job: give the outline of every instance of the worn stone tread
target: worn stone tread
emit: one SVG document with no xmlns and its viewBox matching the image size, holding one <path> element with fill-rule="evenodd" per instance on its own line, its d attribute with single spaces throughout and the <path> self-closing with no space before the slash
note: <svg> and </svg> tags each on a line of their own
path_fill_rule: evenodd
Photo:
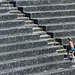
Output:
<svg viewBox="0 0 75 75">
<path fill-rule="evenodd" d="M 41 66 L 41 67 L 45 66 L 44 67 L 48 65 L 51 65 L 58 64 L 56 65 L 66 63 L 70 63 L 70 61 L 67 61 L 64 60 L 60 61 L 52 62 L 40 64 L 35 65 L 27 66 L 18 67 L 9 69 L 3 70 L 0 71 L 0 74 L 4 73 L 8 73 L 11 72 L 9 73 L 14 72 L 12 73 L 19 71 L 25 70 L 28 69 L 37 68 Z M 44 70 L 45 70 L 45 69 L 44 68 Z M 27 73 L 28 73 L 28 72 L 27 71 Z"/>
<path fill-rule="evenodd" d="M 62 46 L 43 46 L 43 47 L 35 47 L 35 48 L 29 48 L 29 49 L 19 49 L 14 51 L 14 50 L 8 52 L 2 52 L 0 53 L 0 56 L 7 56 L 7 55 L 13 55 L 16 54 L 16 57 L 19 54 L 27 52 L 26 53 L 29 52 L 29 53 L 33 53 L 27 57 L 29 57 L 30 56 L 40 55 L 41 54 L 41 55 L 46 53 L 47 54 L 47 53 L 53 53 L 51 52 L 51 49 L 54 49 L 54 52 L 56 52 L 56 50 L 62 49 L 61 48 L 64 48 Z M 27 56 L 27 55 L 24 54 L 24 56 Z M 41 53 L 39 54 L 39 52 Z M 4 58 L 3 60 L 5 60 Z M 22 54 L 23 55 L 23 54 Z M 60 54 L 59 54 L 60 55 Z M 23 56 L 22 56 L 23 57 Z"/>
<path fill-rule="evenodd" d="M 73 73 L 75 70 L 75 68 L 71 67 L 69 68 L 60 68 L 56 70 L 46 70 L 42 72 L 38 73 L 26 74 L 27 75 L 58 75 L 56 74 L 63 75 L 74 75 L 74 73 Z"/>
</svg>

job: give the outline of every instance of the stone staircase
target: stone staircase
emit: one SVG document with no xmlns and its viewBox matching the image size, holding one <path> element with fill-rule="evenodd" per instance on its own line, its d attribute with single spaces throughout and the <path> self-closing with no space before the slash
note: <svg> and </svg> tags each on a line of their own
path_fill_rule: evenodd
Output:
<svg viewBox="0 0 75 75">
<path fill-rule="evenodd" d="M 36 1 L 38 0 L 32 0 L 34 1 L 30 0 L 29 1 L 25 0 L 27 1 L 21 0 L 17 1 L 19 0 L 16 1 L 16 5 L 19 9 L 23 9 L 23 13 L 25 13 L 27 17 L 28 15 L 30 18 L 30 19 L 34 20 L 35 23 L 39 25 L 38 26 L 42 27 L 44 31 L 45 31 L 49 34 L 50 34 L 52 38 L 54 38 L 58 41 L 63 45 L 64 44 L 68 44 L 68 42 L 67 38 L 70 37 L 72 38 L 75 43 L 75 35 L 74 37 L 75 33 L 74 35 L 75 31 L 75 0 L 56 0 L 58 1 L 54 0 L 40 0 Z"/>
<path fill-rule="evenodd" d="M 0 75 L 39 75 L 59 75 L 57 74 L 64 75 L 74 75 L 75 68 L 73 67 L 72 66 L 73 63 L 69 60 L 65 60 L 64 57 L 64 53 L 60 53 L 59 55 L 59 51 L 65 50 L 64 48 L 63 50 L 63 45 L 60 45 L 59 42 L 56 41 L 55 38 L 51 38 L 51 35 L 48 35 L 42 28 L 38 27 L 38 24 L 35 24 L 33 20 L 32 21 L 29 17 L 25 17 L 27 16 L 27 12 L 26 14 L 23 14 L 21 11 L 17 10 L 21 8 L 13 7 L 13 4 L 9 4 L 8 0 L 3 2 L 0 2 L 1 6 L 0 5 L 0 10 L 4 10 L 0 12 L 2 18 L 0 20 L 1 25 L 0 32 L 1 36 L 0 37 L 0 68 Z M 15 0 L 19 2 L 21 0 Z M 32 3 L 33 3 L 32 0 L 30 0 L 31 2 Z M 46 3 L 45 1 L 44 3 Z"/>
</svg>

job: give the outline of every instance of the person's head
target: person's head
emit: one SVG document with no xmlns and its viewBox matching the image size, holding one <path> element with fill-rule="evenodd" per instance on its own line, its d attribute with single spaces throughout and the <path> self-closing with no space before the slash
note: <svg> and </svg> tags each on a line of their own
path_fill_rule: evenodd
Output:
<svg viewBox="0 0 75 75">
<path fill-rule="evenodd" d="M 68 39 L 68 40 L 72 42 L 73 42 L 70 36 Z"/>
</svg>

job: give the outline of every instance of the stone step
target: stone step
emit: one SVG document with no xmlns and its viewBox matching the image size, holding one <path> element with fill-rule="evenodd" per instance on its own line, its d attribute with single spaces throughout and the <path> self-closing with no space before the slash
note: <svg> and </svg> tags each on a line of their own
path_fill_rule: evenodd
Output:
<svg viewBox="0 0 75 75">
<path fill-rule="evenodd" d="M 40 35 L 40 39 L 48 39 L 49 41 L 49 37 L 51 40 L 51 36 L 46 34 L 42 35 Z"/>
<path fill-rule="evenodd" d="M 23 7 L 23 12 L 25 13 L 38 11 L 47 11 L 60 10 L 68 10 L 72 9 L 75 10 L 75 3 L 67 3 L 65 4 L 50 4 L 42 5 L 38 5 L 34 6 L 36 5 L 32 6 L 34 5 L 30 6 L 27 6 L 23 5 L 25 6 L 20 6 L 19 9 L 22 9 Z"/>
<path fill-rule="evenodd" d="M 2 7 L 13 7 L 13 4 L 2 4 Z"/>
<path fill-rule="evenodd" d="M 55 39 L 60 42 L 62 44 L 68 44 L 69 42 L 68 43 L 68 38 L 71 37 L 74 43 L 75 41 L 75 36 L 68 36 L 64 37 L 59 37 Z"/>
<path fill-rule="evenodd" d="M 34 24 L 34 21 L 32 20 L 27 20 L 26 19 L 25 24 Z"/>
<path fill-rule="evenodd" d="M 11 10 L 10 13 L 16 14 L 20 14 L 22 12 L 18 10 Z"/>
<path fill-rule="evenodd" d="M 10 10 L 5 7 L 0 7 L 0 13 L 4 13 L 9 12 L 9 11 Z"/>
<path fill-rule="evenodd" d="M 25 66 L 37 64 L 45 63 L 50 62 L 54 62 L 52 61 L 56 62 L 55 61 L 63 60 L 64 59 L 64 55 L 62 54 L 54 53 L 52 54 L 45 54 L 36 56 L 28 57 L 17 58 L 16 60 L 16 58 L 11 60 L 1 61 L 0 64 L 1 68 L 0 66 L 0 70 L 7 69 L 8 69 L 12 68 L 13 65 L 13 68 L 23 66 Z"/>
<path fill-rule="evenodd" d="M 55 23 L 61 23 L 59 24 L 66 22 L 74 22 L 75 20 L 75 16 L 62 16 L 58 17 L 51 17 L 39 18 L 34 18 L 35 23 L 40 24 L 49 24 L 52 23 L 50 24 Z"/>
<path fill-rule="evenodd" d="M 27 33 L 32 33 L 33 32 L 32 29 L 33 28 L 22 26 L 18 27 L 16 27 L 6 28 L 0 29 L 0 35 L 8 35 L 9 36 L 18 34 Z"/>
<path fill-rule="evenodd" d="M 18 10 L 18 8 L 16 7 L 0 7 L 0 13 L 6 13 L 6 12 Z"/>
<path fill-rule="evenodd" d="M 66 52 L 67 54 L 66 49 L 60 49 L 56 51 L 58 52 L 56 53 L 61 53 L 59 54 L 64 53 L 64 56 Z"/>
<path fill-rule="evenodd" d="M 9 4 L 9 1 L 5 0 L 3 0 L 2 3 L 3 4 Z"/>
<path fill-rule="evenodd" d="M 65 67 L 68 68 L 72 65 L 69 64 L 72 62 L 66 61 L 55 61 L 57 62 L 52 62 L 40 64 L 35 65 L 27 66 L 18 67 L 9 69 L 3 70 L 0 71 L 0 74 L 4 74 L 2 75 L 6 74 L 10 75 L 9 74 L 13 75 L 12 74 L 16 75 L 19 74 L 20 75 L 32 73 L 42 72 L 46 70 L 50 70 L 54 69 L 65 68 Z M 56 63 L 57 63 L 57 64 L 56 65 Z M 64 66 L 63 67 L 63 65 L 64 65 Z"/>
<path fill-rule="evenodd" d="M 75 71 L 75 68 L 73 67 L 69 67 L 71 68 L 60 68 L 56 70 L 46 70 L 42 72 L 38 73 L 26 74 L 27 75 L 59 75 L 57 74 L 62 75 L 74 75 Z"/>
<path fill-rule="evenodd" d="M 41 38 L 39 39 L 44 39 L 48 41 L 49 42 L 55 42 L 55 38 L 47 37 L 43 38 Z"/>
<path fill-rule="evenodd" d="M 24 21 L 29 20 L 29 17 L 19 17 L 16 19 L 21 20 L 26 20 Z"/>
<path fill-rule="evenodd" d="M 16 6 L 27 6 L 34 5 L 38 5 L 49 4 L 49 1 L 47 0 L 41 1 L 37 0 L 39 1 L 35 0 L 36 1 L 28 0 L 30 1 L 25 0 L 27 1 L 21 0 L 17 1 L 16 2 Z"/>
<path fill-rule="evenodd" d="M 56 23 L 52 24 L 40 24 L 40 25 L 43 29 L 45 31 L 49 31 L 60 30 L 73 29 L 75 28 L 75 22 L 66 22 L 62 23 L 58 23 L 54 24 Z"/>
<path fill-rule="evenodd" d="M 30 40 L 28 41 L 17 42 L 13 43 L 5 44 L 0 45 L 0 52 L 5 52 L 13 50 L 24 49 L 32 48 L 37 47 L 47 46 L 48 44 L 46 40 L 31 40 L 33 41 Z"/>
<path fill-rule="evenodd" d="M 12 20 L 17 19 L 17 15 L 13 15 L 8 13 L 3 13 L 5 14 L 1 13 L 0 16 L 0 21 Z"/>
<path fill-rule="evenodd" d="M 72 60 L 72 65 L 75 69 L 75 60 L 73 62 Z"/>
<path fill-rule="evenodd" d="M 25 26 L 30 27 L 38 27 L 37 24 L 33 24 L 35 23 L 31 24 L 25 24 Z"/>
<path fill-rule="evenodd" d="M 40 36 L 36 34 L 31 33 L 27 34 L 29 33 L 26 34 L 26 33 L 22 34 L 19 34 L 7 36 L 8 35 L 4 36 L 0 36 L 0 44 L 12 43 L 17 42 L 30 40 L 36 40 L 40 38 Z"/>
<path fill-rule="evenodd" d="M 47 33 L 44 31 L 35 31 L 37 32 L 32 32 L 36 34 L 43 35 Z"/>
<path fill-rule="evenodd" d="M 33 1 L 31 0 L 26 1 L 28 0 L 24 1 L 26 0 L 18 0 L 17 2 L 16 0 L 16 5 L 19 6 L 25 6 L 38 5 L 51 4 L 55 4 L 66 3 L 64 4 L 68 3 L 71 4 L 69 3 L 74 3 L 75 1 L 73 0 L 72 1 L 68 0 L 64 1 L 65 0 L 58 0 L 56 1 L 52 0 L 54 1 L 49 0 L 39 1 L 41 0 L 36 1 L 38 0 Z"/>
<path fill-rule="evenodd" d="M 55 42 L 48 42 L 49 47 L 50 46 L 54 46 L 59 45 L 61 44 L 58 42 L 53 41 Z"/>
<path fill-rule="evenodd" d="M 18 59 L 24 57 L 24 58 L 27 57 L 27 58 L 30 57 L 40 55 L 40 56 L 44 54 L 49 54 L 47 53 L 51 54 L 54 53 L 58 50 L 62 48 L 62 46 L 51 46 L 53 47 L 48 46 L 45 46 L 41 47 L 37 47 L 33 48 L 23 49 L 14 50 L 6 52 L 1 52 L 0 55 L 0 61 L 10 60 L 14 59 Z M 62 56 L 61 58 L 63 58 Z M 59 55 L 60 55 L 60 54 L 59 53 Z"/>
<path fill-rule="evenodd" d="M 21 20 L 10 20 L 6 21 L 0 21 L 0 28 L 5 28 L 8 27 L 6 28 L 18 26 L 23 26 L 25 23 L 25 21 Z"/>
<path fill-rule="evenodd" d="M 36 31 L 42 31 L 42 28 L 38 27 L 33 27 L 33 31 L 35 32 Z"/>
<path fill-rule="evenodd" d="M 17 17 L 25 17 L 25 14 L 20 13 L 16 13 Z"/>
<path fill-rule="evenodd" d="M 27 13 L 31 19 L 36 18 L 51 17 L 60 16 L 70 16 L 68 15 L 72 16 L 70 15 L 75 15 L 75 10 L 71 9 L 73 10 L 60 10 L 48 11 L 39 11 L 29 12 Z"/>
<path fill-rule="evenodd" d="M 15 11 L 19 9 L 16 7 L 9 7 L 10 12 L 11 11 Z M 8 8 L 7 6 L 6 8 Z"/>
<path fill-rule="evenodd" d="M 48 30 L 48 34 L 50 34 L 52 38 L 53 37 L 57 38 L 62 37 L 71 36 L 75 36 L 75 29 L 70 29 L 68 30 L 63 30 L 51 31 L 53 32 L 49 31 Z"/>
</svg>

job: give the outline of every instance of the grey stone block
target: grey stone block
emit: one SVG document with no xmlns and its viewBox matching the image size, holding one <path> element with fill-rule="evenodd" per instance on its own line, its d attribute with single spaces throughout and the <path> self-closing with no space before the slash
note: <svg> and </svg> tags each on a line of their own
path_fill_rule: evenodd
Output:
<svg viewBox="0 0 75 75">
<path fill-rule="evenodd" d="M 25 24 L 25 21 L 21 20 L 10 20 L 8 21 L 0 21 L 0 28 L 3 28 L 8 27 L 6 28 L 12 27 L 21 26 Z"/>
<path fill-rule="evenodd" d="M 37 0 L 39 1 L 35 0 L 27 1 L 21 0 L 23 1 L 19 0 L 21 1 L 16 1 L 16 5 L 19 6 L 23 6 L 27 5 L 25 6 L 32 5 L 38 5 L 45 4 L 49 4 L 49 0 L 42 0 L 44 1 Z"/>
<path fill-rule="evenodd" d="M 30 57 L 19 58 L 5 61 L 2 61 L 0 64 L 0 70 L 12 68 L 13 65 L 13 68 L 17 67 L 30 65 L 37 64 L 45 63 L 55 61 L 53 62 L 57 61 L 62 60 L 64 59 L 64 55 L 61 54 L 59 55 L 55 53 L 53 54 L 47 54 L 41 55 Z M 49 55 L 49 56 L 48 57 L 48 55 Z"/>
<path fill-rule="evenodd" d="M 25 74 L 28 75 L 59 75 L 57 74 L 62 75 L 74 75 L 75 73 L 75 68 L 70 68 L 72 67 L 68 68 L 64 69 L 66 68 L 60 68 L 56 70 L 49 70 L 45 72 L 36 73 L 32 74 Z"/>
<path fill-rule="evenodd" d="M 42 24 L 38 25 L 43 27 L 42 28 L 46 31 L 51 31 L 60 30 L 64 30 L 68 29 L 66 30 L 71 29 L 75 29 L 75 22 L 66 22 L 68 23 L 64 22 L 66 23 L 62 23 L 50 24 L 44 24 L 40 25 Z"/>
<path fill-rule="evenodd" d="M 67 3 L 75 3 L 75 0 L 41 0 L 43 1 L 39 0 L 38 1 L 36 0 L 29 1 L 19 0 L 20 1 L 16 1 L 16 5 L 19 6 L 24 6 L 33 5 L 37 5 L 50 4 L 54 4 Z"/>
<path fill-rule="evenodd" d="M 19 34 L 18 36 L 18 34 L 10 36 L 1 36 L 0 39 L 0 44 L 11 43 L 22 41 L 32 40 L 36 40 L 40 38 L 41 37 L 37 34 L 33 34 L 32 33 L 28 34 Z M 30 30 L 30 29 L 29 28 L 29 30 Z"/>
<path fill-rule="evenodd" d="M 9 12 L 9 9 L 8 9 L 4 7 L 0 7 L 0 13 L 4 13 Z"/>
<path fill-rule="evenodd" d="M 2 69 L 0 73 L 2 74 L 6 74 L 11 75 L 9 74 L 13 75 L 12 74 L 16 75 L 19 74 L 20 75 L 32 73 L 42 72 L 46 70 L 49 70 L 61 68 L 66 68 L 64 67 L 69 68 L 71 65 L 69 61 L 56 61 L 58 62 L 54 62 L 50 63 L 52 62 L 40 64 L 28 66 L 24 67 L 26 66 L 18 67 L 13 69 L 13 68 L 9 70 L 10 69 L 6 70 L 3 70 L 2 72 Z M 56 65 L 56 63 L 57 63 L 57 64 Z"/>
<path fill-rule="evenodd" d="M 53 11 L 42 11 L 36 12 L 38 11 L 34 12 L 36 11 L 32 12 L 29 12 L 28 14 L 31 19 L 36 18 L 51 17 L 60 16 L 70 16 L 68 15 L 72 16 L 70 15 L 75 15 L 75 10 L 61 10 L 55 11 L 57 10 Z"/>
<path fill-rule="evenodd" d="M 7 13 L 4 14 L 0 14 L 0 21 L 12 20 L 17 19 L 17 15 L 9 14 L 5 14 Z"/>
<path fill-rule="evenodd" d="M 49 5 L 51 4 L 47 5 L 49 4 L 45 5 L 33 6 L 29 6 L 19 7 L 22 9 L 23 7 L 23 11 L 24 13 L 37 11 L 46 11 L 59 10 L 68 10 L 73 9 L 74 11 L 75 7 L 75 3 L 73 4 L 57 4 Z"/>
<path fill-rule="evenodd" d="M 58 17 L 52 17 L 40 18 L 34 18 L 35 23 L 42 24 L 47 24 L 56 23 L 60 23 L 60 24 L 64 22 L 74 22 L 75 20 L 75 16 L 62 16 Z"/>
<path fill-rule="evenodd" d="M 43 40 L 37 40 L 33 41 L 28 41 L 24 42 L 26 41 L 13 43 L 5 44 L 0 45 L 0 52 L 4 52 L 11 51 L 12 50 L 13 52 L 13 50 L 24 49 L 32 48 L 39 47 L 47 46 L 48 42 L 47 44 L 47 41 Z"/>
<path fill-rule="evenodd" d="M 55 46 L 51 47 L 45 46 L 42 47 L 38 47 L 25 49 L 21 49 L 13 51 L 5 52 L 0 53 L 0 61 L 10 60 L 13 59 L 17 59 L 23 57 L 28 57 L 35 56 L 36 57 L 38 55 L 48 54 L 49 57 L 49 53 L 52 53 L 57 52 L 55 51 L 59 49 L 64 47 L 60 46 Z M 61 58 L 63 58 L 62 56 Z M 60 59 L 59 57 L 58 59 Z M 60 55 L 60 54 L 59 53 L 59 55 Z"/>
<path fill-rule="evenodd" d="M 75 29 L 70 29 L 72 30 L 62 30 L 58 31 L 60 30 L 56 31 L 52 31 L 54 32 L 48 31 L 48 35 L 49 34 L 53 37 L 57 38 L 58 37 L 59 38 L 60 37 L 73 36 L 75 35 Z"/>
<path fill-rule="evenodd" d="M 32 28 L 28 27 L 23 27 L 25 26 L 21 27 L 14 27 L 10 28 L 0 29 L 0 35 L 8 35 L 9 36 L 17 34 L 30 33 L 32 33 Z"/>
</svg>

